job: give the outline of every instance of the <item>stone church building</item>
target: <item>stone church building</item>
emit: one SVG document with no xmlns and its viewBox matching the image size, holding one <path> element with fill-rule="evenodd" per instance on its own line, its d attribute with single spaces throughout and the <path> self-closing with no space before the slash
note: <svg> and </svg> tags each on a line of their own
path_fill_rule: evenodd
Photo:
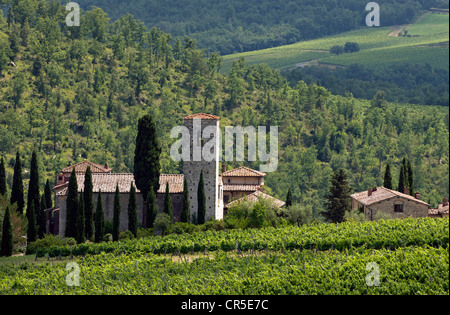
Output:
<svg viewBox="0 0 450 315">
<path fill-rule="evenodd" d="M 286 203 L 261 192 L 266 174 L 246 167 L 242 167 L 232 170 L 226 171 L 226 165 L 222 163 L 222 172 L 219 172 L 219 152 L 212 161 L 196 161 L 192 157 L 193 151 L 191 142 L 191 159 L 183 164 L 183 174 L 161 174 L 159 182 L 160 187 L 157 193 L 157 203 L 159 211 L 163 209 L 167 182 L 169 186 L 169 191 L 173 204 L 173 214 L 175 222 L 179 221 L 183 203 L 184 180 L 186 176 L 189 192 L 191 216 L 196 215 L 198 210 L 197 199 L 197 190 L 201 170 L 203 170 L 205 187 L 206 207 L 206 220 L 222 220 L 227 209 L 232 203 L 241 198 L 248 198 L 255 200 L 259 196 L 273 200 L 277 206 L 283 207 Z M 127 209 L 131 185 L 134 181 L 134 174 L 113 173 L 108 164 L 100 165 L 87 161 L 82 162 L 65 168 L 57 175 L 57 185 L 53 188 L 55 195 L 55 207 L 46 210 L 47 220 L 47 233 L 64 236 L 66 221 L 66 201 L 68 190 L 68 183 L 72 170 L 75 169 L 79 194 L 84 190 L 85 173 L 89 165 L 92 174 L 94 205 L 95 210 L 98 198 L 98 194 L 101 190 L 103 208 L 106 220 L 111 221 L 113 217 L 113 207 L 115 190 L 118 183 L 120 193 L 121 207 L 120 226 L 122 232 L 128 229 Z M 212 126 L 220 132 L 219 117 L 202 113 L 189 116 L 184 119 L 184 124 L 192 135 L 194 131 L 193 124 L 194 119 L 201 119 L 201 129 Z M 138 207 L 138 220 L 142 222 L 144 213 L 143 199 L 139 190 L 136 188 Z"/>
</svg>

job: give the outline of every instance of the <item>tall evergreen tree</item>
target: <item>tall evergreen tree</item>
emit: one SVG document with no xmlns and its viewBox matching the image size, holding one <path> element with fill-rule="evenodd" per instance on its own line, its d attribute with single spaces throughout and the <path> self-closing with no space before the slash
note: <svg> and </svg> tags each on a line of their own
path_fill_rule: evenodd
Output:
<svg viewBox="0 0 450 315">
<path fill-rule="evenodd" d="M 331 183 L 330 192 L 326 197 L 326 206 L 327 210 L 321 213 L 328 222 L 335 223 L 343 222 L 345 213 L 350 210 L 351 206 L 350 200 L 351 188 L 348 183 L 347 176 L 344 170 L 340 168 L 340 170 L 333 174 L 331 179 Z"/>
<path fill-rule="evenodd" d="M 146 228 L 153 228 L 153 226 L 156 216 L 158 212 L 158 209 L 156 201 L 157 199 L 155 192 L 151 186 L 147 197 L 146 218 Z"/>
<path fill-rule="evenodd" d="M 172 199 L 170 195 L 169 187 L 169 183 L 167 181 L 166 186 L 165 196 L 164 203 L 164 213 L 165 213 L 169 216 L 173 223 L 173 204 Z"/>
<path fill-rule="evenodd" d="M 406 159 L 403 159 L 403 161 L 400 167 L 400 171 L 398 184 L 397 191 L 401 192 L 402 194 L 404 191 L 404 189 L 407 185 L 408 187 L 407 171 L 406 164 Z"/>
<path fill-rule="evenodd" d="M 32 202 L 34 204 L 35 216 L 36 221 L 39 216 L 38 214 L 40 211 L 40 201 L 41 195 L 40 197 L 39 180 L 39 173 L 38 168 L 37 155 L 35 151 L 32 153 L 32 157 L 30 165 L 30 177 L 28 190 L 27 209 L 27 218 L 30 219 L 30 215 L 29 211 Z"/>
<path fill-rule="evenodd" d="M 76 175 L 74 167 L 69 180 L 68 188 L 68 192 L 66 202 L 66 219 L 65 236 L 75 238 L 77 237 L 77 226 L 76 226 L 78 206 L 78 187 Z"/>
<path fill-rule="evenodd" d="M 409 161 L 408 159 L 406 168 L 408 176 L 407 175 L 408 181 L 408 185 L 411 197 L 415 195 L 414 188 L 414 177 L 412 167 L 410 160 Z"/>
<path fill-rule="evenodd" d="M 3 221 L 2 232 L 2 240 L 0 246 L 0 257 L 3 256 L 12 256 L 13 250 L 13 240 L 12 227 L 9 208 L 7 205 Z"/>
<path fill-rule="evenodd" d="M 16 157 L 14 169 L 13 183 L 11 193 L 10 203 L 12 204 L 17 203 L 17 211 L 19 214 L 23 214 L 24 207 L 25 205 L 24 192 L 23 183 L 22 170 L 22 166 L 19 152 L 17 152 Z"/>
<path fill-rule="evenodd" d="M 183 198 L 182 203 L 183 201 L 182 210 L 180 216 L 180 221 L 190 223 L 190 206 L 189 195 L 188 186 L 186 178 L 184 178 L 184 183 Z"/>
<path fill-rule="evenodd" d="M 36 221 L 38 230 L 38 236 L 39 238 L 43 238 L 46 234 L 46 218 L 45 211 L 48 207 L 47 208 L 45 197 L 45 193 L 41 195 L 40 203 L 40 207 L 36 217 Z"/>
<path fill-rule="evenodd" d="M 30 243 L 36 241 L 37 237 L 36 219 L 35 215 L 34 204 L 33 201 L 30 205 L 29 214 L 27 220 L 28 218 L 27 237 L 27 242 Z"/>
<path fill-rule="evenodd" d="M 94 210 L 93 191 L 92 174 L 90 166 L 88 166 L 85 174 L 84 189 L 84 204 L 85 226 L 85 235 L 87 239 L 91 239 L 93 235 L 94 231 L 94 224 L 93 222 Z"/>
<path fill-rule="evenodd" d="M 0 161 L 0 195 L 6 195 L 7 191 L 6 174 L 6 172 L 3 157 L 2 157 Z"/>
<path fill-rule="evenodd" d="M 98 243 L 103 241 L 104 235 L 104 213 L 102 203 L 102 196 L 101 189 L 98 194 L 98 199 L 96 208 L 95 219 L 95 242 Z"/>
<path fill-rule="evenodd" d="M 53 206 L 52 195 L 52 191 L 49 180 L 47 178 L 46 184 L 44 189 L 45 199 L 47 209 L 52 208 Z"/>
<path fill-rule="evenodd" d="M 386 166 L 386 168 L 384 178 L 384 183 L 383 185 L 384 187 L 392 190 L 393 188 L 392 181 L 392 177 L 390 168 L 390 164 L 388 163 Z"/>
<path fill-rule="evenodd" d="M 113 204 L 114 209 L 113 214 L 113 234 L 112 232 L 113 241 L 118 241 L 120 232 L 120 215 L 121 211 L 120 198 L 120 193 L 118 184 L 117 183 L 114 199 L 114 206 Z"/>
<path fill-rule="evenodd" d="M 206 198 L 205 191 L 204 178 L 203 171 L 202 169 L 200 176 L 197 193 L 198 211 L 197 216 L 198 220 L 198 224 L 203 224 L 205 223 L 206 211 Z"/>
<path fill-rule="evenodd" d="M 290 188 L 289 188 L 286 198 L 286 202 L 285 206 L 288 207 L 292 206 L 292 193 Z"/>
<path fill-rule="evenodd" d="M 152 115 L 147 115 L 139 120 L 138 127 L 138 134 L 136 140 L 136 144 L 134 160 L 134 175 L 136 187 L 140 190 L 145 202 L 145 198 L 148 194 L 151 186 L 156 194 L 159 187 L 160 167 L 160 160 L 161 148 L 157 136 L 156 127 Z"/>
<path fill-rule="evenodd" d="M 85 233 L 85 221 L 84 200 L 84 193 L 82 192 L 81 191 L 78 203 L 77 216 L 76 225 L 77 223 L 77 232 L 76 239 L 79 244 L 83 244 L 86 240 Z"/>
<path fill-rule="evenodd" d="M 136 190 L 133 184 L 134 183 L 131 183 L 129 199 L 128 208 L 128 230 L 132 232 L 135 238 L 136 237 L 137 237 L 138 226 L 137 211 Z"/>
</svg>

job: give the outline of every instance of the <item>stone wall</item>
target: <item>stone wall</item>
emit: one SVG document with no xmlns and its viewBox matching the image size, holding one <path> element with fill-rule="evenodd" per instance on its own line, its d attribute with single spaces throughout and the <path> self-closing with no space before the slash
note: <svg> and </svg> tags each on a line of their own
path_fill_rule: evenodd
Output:
<svg viewBox="0 0 450 315">
<path fill-rule="evenodd" d="M 405 198 L 397 197 L 381 201 L 364 208 L 365 215 L 367 220 L 374 220 L 378 212 L 382 212 L 391 216 L 393 219 L 413 217 L 413 218 L 428 217 L 428 206 L 424 204 L 411 200 Z M 395 212 L 395 205 L 403 205 L 403 212 L 401 213 Z"/>
<path fill-rule="evenodd" d="M 114 212 L 114 193 L 102 193 L 102 203 L 105 221 L 112 221 Z M 66 196 L 56 196 L 56 207 L 60 207 L 59 216 L 59 235 L 63 236 L 65 235 L 66 219 Z M 129 194 L 120 194 L 121 213 L 120 214 L 120 231 L 124 231 L 128 230 L 128 210 Z M 182 209 L 182 194 L 171 194 L 174 220 L 179 222 L 180 213 Z M 136 197 L 137 201 L 137 211 L 139 226 L 142 226 L 144 205 L 143 204 L 143 199 L 140 193 L 137 193 Z M 157 204 L 159 212 L 162 212 L 164 208 L 164 202 L 165 194 L 157 194 Z M 94 207 L 94 214 L 97 207 L 98 193 L 93 193 Z"/>
</svg>

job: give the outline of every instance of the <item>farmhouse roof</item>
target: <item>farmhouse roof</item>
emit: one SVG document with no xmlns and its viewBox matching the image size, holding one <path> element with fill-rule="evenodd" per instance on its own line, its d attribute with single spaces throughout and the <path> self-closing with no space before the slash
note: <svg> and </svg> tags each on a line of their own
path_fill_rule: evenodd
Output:
<svg viewBox="0 0 450 315">
<path fill-rule="evenodd" d="M 253 193 L 245 196 L 239 199 L 233 201 L 224 206 L 227 208 L 229 208 L 234 205 L 242 201 L 246 200 L 250 201 L 257 202 L 259 197 L 260 198 L 269 199 L 273 201 L 275 205 L 279 207 L 280 208 L 284 206 L 285 206 L 285 202 L 282 201 L 276 198 L 266 194 L 259 190 L 258 190 Z"/>
<path fill-rule="evenodd" d="M 88 166 L 90 166 L 92 174 L 93 173 L 109 173 L 113 170 L 106 165 L 104 166 L 97 164 L 93 163 L 89 161 L 86 160 L 84 161 L 76 164 L 65 168 L 60 172 L 63 173 L 71 173 L 74 167 L 76 173 L 85 173 L 87 169 Z"/>
<path fill-rule="evenodd" d="M 196 114 L 195 114 L 185 117 L 184 120 L 200 119 L 205 120 L 220 120 L 220 117 L 218 116 L 213 115 L 204 113 L 198 113 Z"/>
<path fill-rule="evenodd" d="M 248 168 L 248 167 L 243 166 L 229 171 L 224 172 L 220 175 L 223 177 L 263 177 L 267 175 L 268 174 L 259 171 Z"/>
<path fill-rule="evenodd" d="M 122 174 L 107 174 L 98 173 L 92 174 L 93 192 L 97 193 L 101 190 L 102 193 L 114 193 L 116 189 L 116 185 L 118 185 L 120 193 L 129 193 L 132 182 L 135 187 L 134 175 L 126 173 Z M 170 193 L 182 193 L 183 191 L 184 175 L 172 175 L 162 174 L 159 181 L 160 187 L 157 193 L 165 193 L 167 181 L 169 184 L 169 189 Z M 57 196 L 65 196 L 68 191 L 68 183 L 67 183 L 54 187 Z M 77 175 L 78 192 L 84 191 L 84 186 L 85 174 L 79 172 Z M 140 193 L 139 189 L 136 188 L 136 192 Z"/>
<path fill-rule="evenodd" d="M 355 200 L 366 206 L 369 206 L 376 203 L 398 197 L 402 198 L 419 203 L 424 205 L 431 206 L 429 204 L 412 196 L 396 191 L 382 187 L 378 187 L 374 192 L 373 190 L 370 196 L 369 191 L 365 191 L 354 194 L 353 193 L 350 197 Z"/>
</svg>

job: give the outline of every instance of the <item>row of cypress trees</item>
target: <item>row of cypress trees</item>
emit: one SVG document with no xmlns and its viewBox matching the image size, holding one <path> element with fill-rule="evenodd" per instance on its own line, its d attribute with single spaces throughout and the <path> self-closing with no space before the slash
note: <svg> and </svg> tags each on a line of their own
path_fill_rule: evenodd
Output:
<svg viewBox="0 0 450 315">
<path fill-rule="evenodd" d="M 43 194 L 40 194 L 39 179 L 39 171 L 37 154 L 34 150 L 30 164 L 30 176 L 27 199 L 27 205 L 25 214 L 28 223 L 27 230 L 27 241 L 32 242 L 44 237 L 46 233 L 46 219 L 44 210 L 52 207 L 53 203 L 51 193 L 50 183 L 47 179 Z M 17 214 L 23 215 L 25 208 L 25 198 L 23 181 L 22 166 L 19 150 L 16 154 L 14 169 L 13 182 L 9 204 L 17 204 Z M 2 256 L 8 256 L 12 254 L 12 234 L 11 215 L 9 207 L 7 207 L 4 220 L 2 234 L 2 246 L 0 250 Z M 5 199 L 7 194 L 6 173 L 3 156 L 0 161 L 0 193 Z"/>
<path fill-rule="evenodd" d="M 397 187 L 397 191 L 404 193 L 404 187 L 408 187 L 410 195 L 414 196 L 415 193 L 414 188 L 414 175 L 411 163 L 409 159 L 403 158 L 399 174 L 399 178 Z M 389 164 L 387 164 L 386 167 L 384 179 L 384 187 L 392 190 L 393 188 L 391 169 Z"/>
</svg>

